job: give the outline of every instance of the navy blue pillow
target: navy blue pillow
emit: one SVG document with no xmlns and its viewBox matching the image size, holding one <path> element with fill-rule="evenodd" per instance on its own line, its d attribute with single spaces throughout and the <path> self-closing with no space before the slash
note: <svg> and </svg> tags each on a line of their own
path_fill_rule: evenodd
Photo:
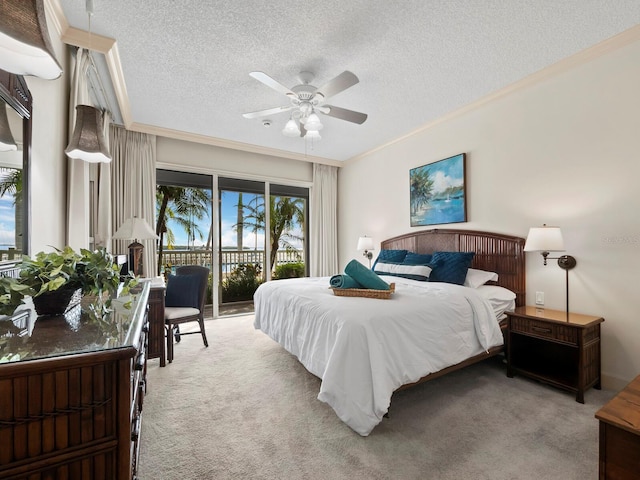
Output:
<svg viewBox="0 0 640 480">
<path fill-rule="evenodd" d="M 378 261 L 392 262 L 393 263 L 398 262 L 398 263 L 403 261 L 408 252 L 407 250 L 400 250 L 382 249 L 379 254 L 372 267 L 374 270 Z"/>
<path fill-rule="evenodd" d="M 199 278 L 197 275 L 170 275 L 167 282 L 165 298 L 165 306 L 170 307 L 188 307 L 199 308 L 198 300 Z"/>
<path fill-rule="evenodd" d="M 419 254 L 411 252 L 408 252 L 404 259 L 401 263 L 408 265 L 430 265 L 432 260 L 432 254 Z"/>
<path fill-rule="evenodd" d="M 467 271 L 471 264 L 475 252 L 434 252 L 431 263 L 435 266 L 429 278 L 429 282 L 442 282 L 463 285 L 466 277 Z"/>
</svg>

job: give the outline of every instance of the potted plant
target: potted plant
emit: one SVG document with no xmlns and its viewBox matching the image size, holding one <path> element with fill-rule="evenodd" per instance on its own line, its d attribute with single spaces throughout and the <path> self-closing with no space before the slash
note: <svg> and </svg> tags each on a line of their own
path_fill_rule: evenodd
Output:
<svg viewBox="0 0 640 480">
<path fill-rule="evenodd" d="M 110 296 L 115 296 L 121 282 L 120 272 L 111 255 L 102 246 L 94 251 L 83 249 L 78 253 L 69 246 L 49 252 L 40 252 L 33 257 L 23 256 L 18 283 L 22 286 L 11 291 L 14 299 L 20 295 L 31 295 L 38 315 L 55 315 L 64 313 L 69 307 L 78 303 L 83 295 L 94 295 L 100 302 L 104 294 L 108 294 L 106 302 L 99 305 L 103 308 L 109 308 Z M 128 289 L 137 283 L 135 276 L 129 276 L 124 279 L 124 294 L 128 293 Z"/>
</svg>

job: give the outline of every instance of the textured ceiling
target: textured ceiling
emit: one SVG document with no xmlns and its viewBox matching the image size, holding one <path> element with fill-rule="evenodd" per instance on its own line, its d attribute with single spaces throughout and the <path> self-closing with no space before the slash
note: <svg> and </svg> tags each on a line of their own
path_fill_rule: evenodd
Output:
<svg viewBox="0 0 640 480">
<path fill-rule="evenodd" d="M 246 0 L 242 1 L 198 0 L 94 0 L 95 12 L 91 21 L 91 31 L 117 41 L 133 122 L 273 149 L 342 161 L 374 149 L 640 23 L 640 1 L 636 0 L 333 0 L 309 2 Z M 289 88 L 299 83 L 297 75 L 302 69 L 316 74 L 315 86 L 320 86 L 347 69 L 358 75 L 361 82 L 330 99 L 331 104 L 369 114 L 367 121 L 361 126 L 322 115 L 322 140 L 310 146 L 303 139 L 286 137 L 280 132 L 288 119 L 287 112 L 270 116 L 272 127 L 264 128 L 260 119 L 243 119 L 242 113 L 289 104 L 287 98 L 249 76 L 250 71 L 263 71 Z M 70 26 L 88 31 L 88 18 L 83 0 L 59 0 Z"/>
</svg>

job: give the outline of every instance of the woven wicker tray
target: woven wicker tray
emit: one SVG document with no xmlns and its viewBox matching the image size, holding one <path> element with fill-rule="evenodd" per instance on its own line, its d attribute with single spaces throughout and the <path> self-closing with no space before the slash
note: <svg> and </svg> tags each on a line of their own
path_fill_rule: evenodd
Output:
<svg viewBox="0 0 640 480">
<path fill-rule="evenodd" d="M 390 299 L 392 294 L 395 292 L 395 283 L 391 283 L 389 290 L 362 289 L 354 288 L 346 289 L 332 288 L 334 295 L 338 296 L 353 297 L 378 298 L 376 299 Z"/>
</svg>

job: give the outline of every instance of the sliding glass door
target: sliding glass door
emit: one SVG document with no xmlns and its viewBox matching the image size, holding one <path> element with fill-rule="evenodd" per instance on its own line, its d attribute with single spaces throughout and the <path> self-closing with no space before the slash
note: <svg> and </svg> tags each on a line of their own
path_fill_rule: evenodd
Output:
<svg viewBox="0 0 640 480">
<path fill-rule="evenodd" d="M 219 276 L 220 280 L 219 293 L 219 305 L 242 302 L 251 302 L 256 289 L 265 279 L 265 227 L 264 192 L 265 184 L 261 182 L 227 178 L 218 178 L 219 207 Z"/>
<path fill-rule="evenodd" d="M 307 239 L 308 189 L 232 178 L 218 178 L 219 202 L 219 236 L 220 306 L 236 302 L 251 302 L 255 291 L 262 282 L 274 279 L 306 276 L 308 269 L 306 262 Z M 265 208 L 265 198 L 269 198 L 269 208 Z"/>
<path fill-rule="evenodd" d="M 158 264 L 158 275 L 168 275 L 175 272 L 176 268 L 183 265 L 198 265 L 207 267 L 213 272 L 212 188 L 213 176 L 207 175 L 157 169 L 156 174 L 156 229 L 160 237 L 157 244 Z M 209 287 L 207 304 L 211 304 L 212 291 Z"/>
</svg>

